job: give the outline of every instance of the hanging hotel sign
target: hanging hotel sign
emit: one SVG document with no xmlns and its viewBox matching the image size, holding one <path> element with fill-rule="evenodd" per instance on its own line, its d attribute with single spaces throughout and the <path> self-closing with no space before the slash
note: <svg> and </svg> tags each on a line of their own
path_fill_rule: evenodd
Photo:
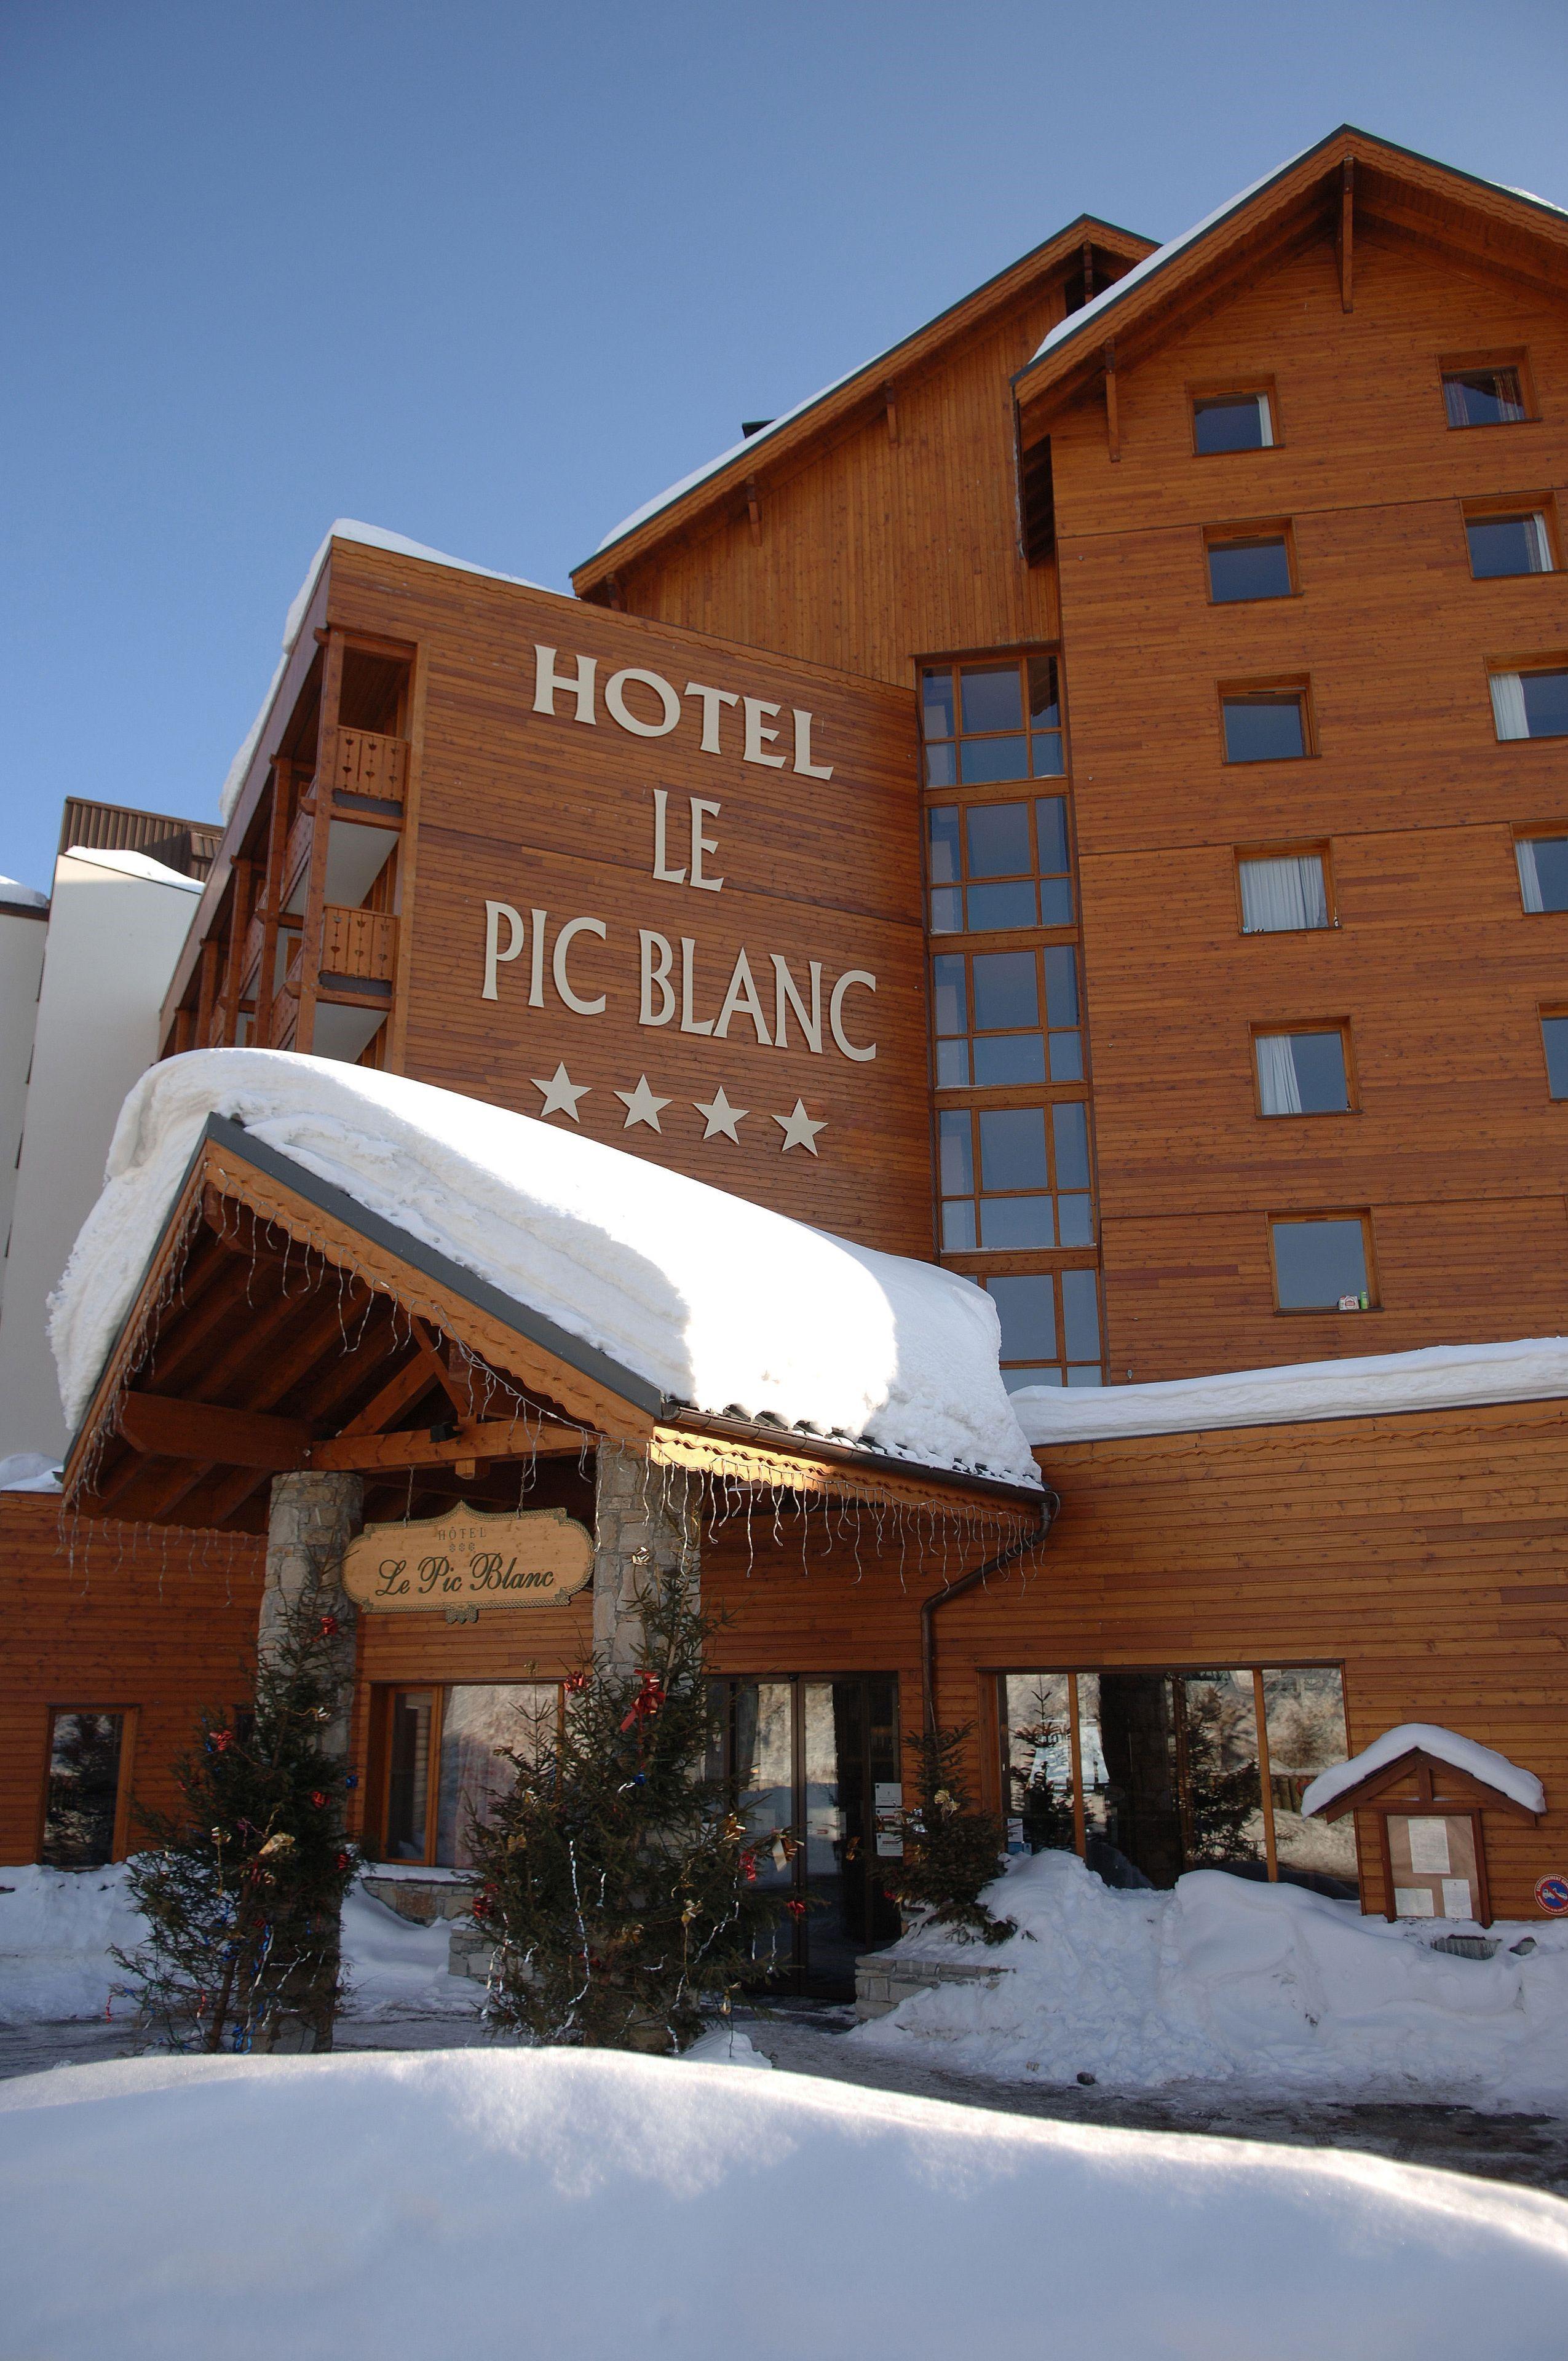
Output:
<svg viewBox="0 0 1568 2361">
<path fill-rule="evenodd" d="M 436 1609 L 543 1607 L 568 1598 L 588 1583 L 595 1547 L 587 1528 L 559 1509 L 520 1512 L 490 1511 L 464 1505 L 442 1517 L 425 1521 L 368 1525 L 348 1546 L 341 1580 L 348 1597 L 367 1611 L 431 1611 Z"/>
</svg>

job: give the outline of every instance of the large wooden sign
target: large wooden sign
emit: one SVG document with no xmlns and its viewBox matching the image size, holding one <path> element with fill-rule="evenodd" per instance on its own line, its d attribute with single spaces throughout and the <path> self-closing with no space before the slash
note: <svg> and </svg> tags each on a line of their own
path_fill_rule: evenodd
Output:
<svg viewBox="0 0 1568 2361">
<path fill-rule="evenodd" d="M 520 1512 L 488 1511 L 465 1504 L 444 1517 L 422 1522 L 371 1524 L 350 1544 L 344 1562 L 343 1588 L 365 1610 L 430 1611 L 439 1609 L 521 1608 L 552 1606 L 581 1589 L 591 1575 L 595 1545 L 586 1528 L 560 1509 Z"/>
</svg>

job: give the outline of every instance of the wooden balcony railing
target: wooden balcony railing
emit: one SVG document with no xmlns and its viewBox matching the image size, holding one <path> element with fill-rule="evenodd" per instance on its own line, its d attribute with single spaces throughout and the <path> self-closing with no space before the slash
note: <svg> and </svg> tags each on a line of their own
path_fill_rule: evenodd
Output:
<svg viewBox="0 0 1568 2361">
<path fill-rule="evenodd" d="M 323 746 L 317 776 L 329 780 L 333 793 L 339 792 L 400 805 L 403 802 L 407 777 L 408 742 L 400 739 L 339 728 Z"/>
<path fill-rule="evenodd" d="M 330 976 L 390 988 L 395 974 L 398 919 L 389 914 L 328 905 L 323 911 L 321 972 L 323 982 Z"/>
<path fill-rule="evenodd" d="M 302 870 L 308 859 L 313 837 L 313 818 L 311 810 L 301 808 L 290 830 L 284 851 L 280 898 L 281 905 L 286 906 Z"/>
</svg>

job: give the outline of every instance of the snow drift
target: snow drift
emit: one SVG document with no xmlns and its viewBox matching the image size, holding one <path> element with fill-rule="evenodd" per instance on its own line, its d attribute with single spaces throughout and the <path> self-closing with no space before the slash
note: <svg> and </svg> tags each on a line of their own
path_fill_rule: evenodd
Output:
<svg viewBox="0 0 1568 2361">
<path fill-rule="evenodd" d="M 989 1294 L 951 1272 L 860 1246 L 565 1129 L 405 1078 L 285 1052 L 234 1049 L 197 1051 L 153 1066 L 128 1094 L 110 1148 L 104 1191 L 81 1234 L 53 1301 L 51 1334 L 68 1421 L 79 1422 L 210 1114 L 225 1115 L 372 1212 L 609 1356 L 676 1401 L 844 1437 L 908 1461 L 1038 1486 L 1039 1476 L 998 1373 L 999 1322 Z"/>
<path fill-rule="evenodd" d="M 1253 2080 L 1277 2091 L 1464 2101 L 1476 2105 L 1568 2103 L 1568 1924 L 1494 1925 L 1499 1950 L 1484 1961 L 1433 1951 L 1430 1936 L 1288 1884 L 1255 1883 L 1215 1871 L 1190 1872 L 1170 1892 L 1111 1890 L 1069 1852 L 1020 1857 L 987 1894 L 993 1908 L 1017 1921 L 1019 1934 L 992 1950 L 916 1931 L 885 1955 L 891 1962 L 936 1959 L 1005 1971 L 993 1982 L 936 1985 L 849 2037 L 876 2047 L 926 2046 L 940 2063 L 1021 2081 L 1069 2081 L 1082 2071 L 1118 2088 L 1152 2087 L 1189 2079 Z"/>
<path fill-rule="evenodd" d="M 903 2361 L 972 2351 L 1216 2361 L 1458 2361 L 1475 2353 L 1556 2351 L 1568 2297 L 1568 2209 L 1553 2198 L 1359 2157 L 1037 2122 L 777 2074 L 575 2051 L 466 2051 L 411 2057 L 136 2061 L 59 2070 L 0 2086 L 0 2196 L 8 2224 L 0 2282 L 7 2349 L 76 2361 L 212 2355 L 223 2361 L 339 2361 L 343 2355 L 588 2361 L 658 2348 L 702 2361 L 794 2361 L 801 2353 Z"/>
</svg>

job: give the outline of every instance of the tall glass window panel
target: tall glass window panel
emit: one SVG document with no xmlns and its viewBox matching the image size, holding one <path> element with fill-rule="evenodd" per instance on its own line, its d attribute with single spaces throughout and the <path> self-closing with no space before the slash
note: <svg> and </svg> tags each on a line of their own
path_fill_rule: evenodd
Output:
<svg viewBox="0 0 1568 2361">
<path fill-rule="evenodd" d="M 1097 1272 L 1090 1268 L 1062 1270 L 1059 1275 L 1067 1381 L 1069 1386 L 1097 1386 L 1102 1382 L 1101 1326 Z"/>
<path fill-rule="evenodd" d="M 1521 839 L 1516 840 L 1515 851 L 1523 909 L 1528 913 L 1549 913 L 1568 910 L 1568 837 Z"/>
<path fill-rule="evenodd" d="M 938 1116 L 938 1160 L 942 1201 L 941 1214 L 942 1245 L 944 1252 L 975 1251 L 977 1241 L 971 1115 L 968 1109 L 944 1109 Z"/>
<path fill-rule="evenodd" d="M 1466 533 L 1474 578 L 1484 579 L 1542 574 L 1554 571 L 1552 547 L 1544 515 L 1536 510 L 1511 516 L 1489 515 L 1466 519 Z"/>
<path fill-rule="evenodd" d="M 1568 1016 L 1543 1016 L 1541 1027 L 1548 1073 L 1550 1096 L 1554 1100 L 1568 1099 Z"/>
<path fill-rule="evenodd" d="M 1284 696 L 1254 696 L 1226 697 L 1223 701 L 1226 760 L 1234 763 L 1303 758 L 1307 751 L 1303 698 L 1298 694 Z"/>
<path fill-rule="evenodd" d="M 773 1844 L 776 1831 L 791 1827 L 795 1818 L 793 1695 L 790 1684 L 740 1681 L 734 1685 L 731 1698 L 731 1761 L 738 1808 L 755 1844 L 754 1858 L 759 1890 L 780 1897 L 793 1887 L 794 1872 L 780 1846 L 777 1857 Z M 788 1960 L 794 1949 L 790 1919 L 781 1916 L 781 1922 L 759 1939 L 759 1956 L 765 1960 Z"/>
<path fill-rule="evenodd" d="M 125 1716 L 116 1712 L 61 1710 L 52 1715 L 44 1829 L 39 1859 L 45 1865 L 60 1870 L 85 1870 L 104 1867 L 112 1859 L 118 1802 Z"/>
<path fill-rule="evenodd" d="M 389 1860 L 420 1861 L 426 1860 L 431 1761 L 431 1737 L 436 1708 L 433 1690 L 399 1692 L 392 1700 L 389 1738 L 389 1763 L 385 1850 Z"/>
<path fill-rule="evenodd" d="M 1074 918 L 1065 796 L 1044 796 L 1026 801 L 928 807 L 927 841 L 931 931 L 935 933 L 1070 926 Z"/>
<path fill-rule="evenodd" d="M 1489 680 L 1497 738 L 1501 741 L 1554 737 L 1568 734 L 1568 669 L 1490 674 Z"/>
<path fill-rule="evenodd" d="M 1022 1250 L 1049 1248 L 1057 1244 L 1046 1148 L 1046 1110 L 1037 1108 L 984 1110 L 978 1117 L 981 1159 L 980 1246 L 989 1250 Z"/>
<path fill-rule="evenodd" d="M 970 1082 L 966 962 L 960 954 L 941 954 L 932 961 L 933 1020 L 936 1036 L 936 1079 L 938 1087 L 964 1087 Z"/>
<path fill-rule="evenodd" d="M 1066 797 L 1062 796 L 1036 797 L 1035 805 L 1041 923 L 1047 927 L 1072 925 L 1074 917 L 1070 851 L 1069 848 Z"/>
<path fill-rule="evenodd" d="M 1512 365 L 1443 372 L 1443 385 L 1448 422 L 1451 428 L 1464 428 L 1521 422 L 1527 417 L 1519 369 Z"/>
<path fill-rule="evenodd" d="M 1009 1848 L 1030 1851 L 1075 1850 L 1070 1680 L 1066 1674 L 1033 1673 L 1003 1676 L 1003 1752 L 1008 1794 L 1009 1826 Z"/>
<path fill-rule="evenodd" d="M 971 931 L 1031 927 L 1037 923 L 1037 895 L 1032 878 L 1029 806 L 1025 803 L 971 806 L 964 813 L 968 873 L 971 881 L 967 896 L 968 920 Z"/>
<path fill-rule="evenodd" d="M 1034 775 L 1047 778 L 1062 774 L 1065 770 L 1058 665 L 1055 656 L 1045 655 L 1027 658 L 1026 675 Z"/>
<path fill-rule="evenodd" d="M 1200 456 L 1271 447 L 1275 440 L 1269 394 L 1263 391 L 1199 398 L 1193 401 L 1194 446 Z"/>
<path fill-rule="evenodd" d="M 1047 1015 L 1049 1030 L 1050 1079 L 1054 1083 L 1083 1080 L 1083 1062 L 1077 959 L 1076 950 L 1069 946 L 1047 946 L 1042 954 L 1046 985 Z"/>
<path fill-rule="evenodd" d="M 1291 597 L 1293 587 L 1288 545 L 1282 533 L 1260 538 L 1209 543 L 1208 558 L 1211 596 L 1215 603 L 1246 602 Z"/>
<path fill-rule="evenodd" d="M 922 715 L 927 785 L 935 787 L 982 785 L 1062 775 L 1066 769 L 1056 659 L 1047 655 L 991 663 L 927 668 L 922 675 Z"/>
<path fill-rule="evenodd" d="M 1326 929 L 1330 923 L 1323 861 L 1317 852 L 1247 858 L 1238 861 L 1244 933 L 1256 933 Z"/>
<path fill-rule="evenodd" d="M 1014 661 L 1003 666 L 968 666 L 960 668 L 960 719 L 963 737 L 960 748 L 959 778 L 964 785 L 987 784 L 1028 776 L 1026 741 L 1023 730 L 1022 686 L 1018 665 Z"/>
<path fill-rule="evenodd" d="M 1348 1298 L 1359 1302 L 1367 1290 L 1365 1230 L 1359 1218 L 1274 1222 L 1271 1226 L 1277 1300 L 1280 1310 L 1334 1310 Z"/>
<path fill-rule="evenodd" d="M 958 807 L 931 807 L 927 814 L 929 892 L 929 925 L 932 934 L 961 932 L 965 922 L 961 883 L 960 816 Z"/>
<path fill-rule="evenodd" d="M 472 1838 L 475 1823 L 487 1820 L 497 1799 L 511 1788 L 517 1773 L 508 1753 L 535 1760 L 555 1742 L 558 1691 L 554 1684 L 456 1685 L 445 1690 L 439 1748 L 436 1861 L 460 1870 L 474 1866 Z"/>
<path fill-rule="evenodd" d="M 997 1304 L 1001 1325 L 1000 1359 L 1005 1365 L 1045 1365 L 1058 1359 L 1056 1305 L 1053 1279 L 1049 1272 L 989 1276 L 984 1284 Z"/>
<path fill-rule="evenodd" d="M 1040 1015 L 1036 952 L 1025 951 L 977 954 L 972 961 L 973 1020 L 972 1078 L 976 1086 L 999 1086 L 1039 1083 L 1046 1079 L 1045 1042 L 1038 1028 Z"/>
<path fill-rule="evenodd" d="M 1343 1035 L 1337 1030 L 1255 1037 L 1261 1111 L 1266 1117 L 1347 1112 L 1349 1104 Z"/>
<path fill-rule="evenodd" d="M 1057 1192 L 1058 1243 L 1064 1247 L 1093 1245 L 1094 1227 L 1090 1182 L 1087 1108 L 1082 1102 L 1062 1102 L 1052 1105 L 1051 1119 L 1055 1188 Z"/>
<path fill-rule="evenodd" d="M 1281 1869 L 1339 1882 L 1345 1898 L 1355 1898 L 1359 1888 L 1353 1815 L 1331 1823 L 1321 1817 L 1302 1817 L 1299 1806 L 1306 1788 L 1319 1773 L 1349 1757 L 1341 1674 L 1337 1667 L 1266 1669 L 1261 1675 L 1277 1855 Z"/>
<path fill-rule="evenodd" d="M 1240 1862 L 1262 1862 L 1266 1856 L 1254 1681 L 1250 1671 L 1185 1672 L 1175 1682 L 1182 1725 L 1179 1752 L 1184 1850 L 1188 1863 L 1194 1868 Z"/>
</svg>

